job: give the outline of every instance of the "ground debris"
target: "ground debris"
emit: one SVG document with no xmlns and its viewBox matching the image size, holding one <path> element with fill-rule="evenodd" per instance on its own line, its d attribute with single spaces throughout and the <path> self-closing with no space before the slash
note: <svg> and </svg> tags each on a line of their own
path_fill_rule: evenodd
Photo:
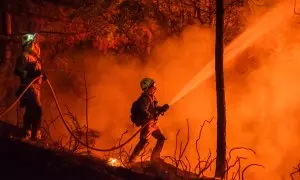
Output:
<svg viewBox="0 0 300 180">
<path fill-rule="evenodd" d="M 33 180 L 38 179 L 49 180 L 58 179 L 69 180 L 77 180 L 81 179 L 90 180 L 98 179 L 113 180 L 137 179 L 148 180 L 156 179 L 155 178 L 120 167 L 117 168 L 108 166 L 105 161 L 95 158 L 90 158 L 86 156 L 76 155 L 68 153 L 56 152 L 50 149 L 45 149 L 32 144 L 8 138 L 0 137 L 0 156 L 1 160 L 0 165 L 0 179 L 8 179 L 12 180 L 17 179 L 29 179 Z"/>
<path fill-rule="evenodd" d="M 61 151 L 46 142 L 23 141 L 18 138 L 21 133 L 20 129 L 12 125 L 1 122 L 0 125 L 0 156 L 1 160 L 0 165 L 0 179 L 8 179 L 12 180 L 17 179 L 29 179 L 33 180 L 38 179 L 48 180 L 52 179 L 75 180 L 79 179 L 92 180 L 96 179 L 115 180 L 133 180 L 131 179 L 140 180 L 172 180 L 187 179 L 210 180 L 214 180 L 214 178 L 199 178 L 193 173 L 181 170 L 170 164 L 163 162 L 165 163 L 154 164 L 148 161 L 134 163 L 128 168 L 113 166 L 109 166 L 107 162 L 96 157 L 83 155 Z"/>
<path fill-rule="evenodd" d="M 138 162 L 131 165 L 131 169 L 134 171 L 145 174 L 154 176 L 154 174 L 157 178 L 167 180 L 187 179 L 192 180 L 214 180 L 214 178 L 204 177 L 206 178 L 197 178 L 196 174 L 189 172 L 181 170 L 170 164 L 165 162 L 161 163 L 152 163 L 149 161 L 145 161 L 143 162 Z"/>
</svg>

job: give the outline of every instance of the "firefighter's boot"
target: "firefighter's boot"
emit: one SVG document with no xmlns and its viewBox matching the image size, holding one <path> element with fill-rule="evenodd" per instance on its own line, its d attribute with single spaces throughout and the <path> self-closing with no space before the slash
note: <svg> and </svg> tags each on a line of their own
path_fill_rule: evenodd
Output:
<svg viewBox="0 0 300 180">
<path fill-rule="evenodd" d="M 32 131 L 30 130 L 26 130 L 25 135 L 22 139 L 22 140 L 29 141 L 30 140 L 32 135 Z"/>
<path fill-rule="evenodd" d="M 136 160 L 138 156 L 143 149 L 147 142 L 146 140 L 141 139 L 134 149 L 133 152 L 129 158 L 129 163 L 134 163 Z"/>
<path fill-rule="evenodd" d="M 156 145 L 153 150 L 151 156 L 151 162 L 157 163 L 164 162 L 164 160 L 160 158 L 160 154 L 164 145 L 164 141 L 166 141 L 162 138 L 160 139 L 158 139 Z"/>
<path fill-rule="evenodd" d="M 35 140 L 36 139 L 38 141 L 40 141 L 42 139 L 42 135 L 41 130 L 38 130 L 36 134 Z"/>
</svg>

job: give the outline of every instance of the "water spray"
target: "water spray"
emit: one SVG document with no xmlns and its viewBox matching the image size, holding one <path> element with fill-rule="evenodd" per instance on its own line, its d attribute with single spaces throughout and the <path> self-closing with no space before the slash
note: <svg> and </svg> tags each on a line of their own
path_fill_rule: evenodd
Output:
<svg viewBox="0 0 300 180">
<path fill-rule="evenodd" d="M 294 14 L 291 6 L 287 3 L 281 3 L 276 6 L 271 10 L 263 15 L 260 19 L 256 21 L 256 23 L 251 26 L 230 43 L 226 48 L 225 46 L 224 55 L 224 64 L 228 67 L 233 60 L 239 55 L 252 45 L 260 38 L 272 30 L 276 27 L 280 26 L 283 22 L 289 20 Z M 171 101 L 168 105 L 172 105 L 181 99 L 191 91 L 206 80 L 211 77 L 214 73 L 214 59 L 212 59 L 206 66 L 187 83 L 184 87 Z M 280 17 L 277 15 L 280 14 Z"/>
</svg>

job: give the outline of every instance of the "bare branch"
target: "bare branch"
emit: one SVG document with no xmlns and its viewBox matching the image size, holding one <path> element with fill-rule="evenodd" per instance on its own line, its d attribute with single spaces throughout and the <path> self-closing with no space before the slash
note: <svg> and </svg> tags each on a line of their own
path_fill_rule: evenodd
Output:
<svg viewBox="0 0 300 180">
<path fill-rule="evenodd" d="M 85 93 L 86 97 L 85 95 L 86 102 L 85 103 L 86 107 L 85 112 L 86 110 L 86 146 L 88 155 L 90 155 L 89 145 L 88 138 L 89 125 L 88 120 L 88 106 L 89 102 L 88 104 L 89 98 L 87 84 L 86 76 L 85 63 L 83 59 L 83 67 L 84 65 L 83 70 L 84 70 L 83 75 L 84 81 Z"/>
<path fill-rule="evenodd" d="M 188 178 L 189 180 L 191 169 L 191 165 L 188 158 L 187 157 L 186 155 L 185 158 L 188 163 L 188 169 L 189 167 L 188 172 Z"/>
<path fill-rule="evenodd" d="M 229 170 L 234 167 L 237 166 L 235 165 L 239 163 L 241 159 L 245 160 L 248 158 L 242 157 L 237 157 L 236 160 L 232 165 L 228 166 L 226 170 L 225 169 L 225 173 L 227 173 L 228 175 Z"/>
<path fill-rule="evenodd" d="M 189 138 L 190 134 L 189 123 L 188 119 L 186 119 L 187 123 L 187 129 L 188 127 L 187 131 L 188 129 L 187 141 L 182 151 L 181 152 L 181 147 L 180 149 L 179 160 L 181 160 L 183 155 L 185 152 L 189 143 L 189 140 L 190 136 Z"/>
<path fill-rule="evenodd" d="M 206 123 L 210 124 L 212 122 L 213 118 L 213 117 L 209 120 L 205 120 L 200 127 L 200 129 L 198 137 L 196 141 L 196 150 L 198 158 L 198 166 L 197 164 L 195 168 L 196 168 L 198 167 L 200 171 L 201 166 L 201 162 L 200 164 L 201 158 L 199 150 L 198 144 L 201 138 L 202 132 L 203 129 Z"/>
<path fill-rule="evenodd" d="M 232 148 L 229 152 L 229 156 L 228 161 L 229 162 L 231 158 L 231 154 L 233 151 L 242 149 L 250 151 L 255 155 L 256 155 L 256 152 L 250 148 L 242 147 L 236 147 Z"/>
<path fill-rule="evenodd" d="M 147 142 L 143 150 L 143 151 L 140 156 L 142 169 L 144 167 L 143 164 L 143 158 L 146 154 L 146 149 L 149 144 L 149 142 Z"/>
<path fill-rule="evenodd" d="M 294 180 L 294 175 L 296 174 L 300 174 L 300 163 L 296 166 L 298 167 L 294 167 L 295 170 L 291 173 L 290 174 L 291 179 Z"/>
<path fill-rule="evenodd" d="M 244 174 L 246 170 L 252 166 L 257 166 L 265 168 L 263 165 L 257 164 L 251 164 L 247 166 L 246 166 L 242 172 L 242 180 L 244 180 Z"/>
</svg>

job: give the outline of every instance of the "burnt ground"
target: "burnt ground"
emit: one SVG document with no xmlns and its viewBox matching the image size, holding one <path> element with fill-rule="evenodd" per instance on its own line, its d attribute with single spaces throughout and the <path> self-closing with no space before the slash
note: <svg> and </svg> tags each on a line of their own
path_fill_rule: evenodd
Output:
<svg viewBox="0 0 300 180">
<path fill-rule="evenodd" d="M 63 152 L 59 152 L 52 149 L 47 149 L 37 145 L 20 141 L 9 137 L 11 131 L 17 131 L 15 127 L 4 123 L 0 123 L 0 179 L 7 180 L 23 179 L 38 180 L 95 180 L 140 180 L 148 180 L 169 179 L 171 180 L 182 179 L 175 175 L 176 173 L 176 168 L 169 164 L 154 165 L 148 162 L 144 162 L 141 167 L 141 163 L 137 163 L 130 169 L 119 167 L 114 167 L 110 166 L 103 160 L 94 157 L 90 157 L 82 155 L 77 155 Z M 179 171 L 179 174 L 186 174 L 186 172 Z M 188 179 L 193 179 L 191 173 Z"/>
<path fill-rule="evenodd" d="M 108 179 L 106 180 L 136 179 L 151 180 L 156 178 L 152 176 L 136 173 L 128 169 L 120 168 L 116 168 L 109 166 L 103 161 L 91 158 L 64 153 L 59 153 L 26 143 L 6 138 L 0 138 L 0 156 L 1 160 L 0 165 L 0 179 L 15 180 L 13 179 L 48 180 L 53 179 L 60 180 L 58 179 L 67 180 L 91 180 Z"/>
</svg>

